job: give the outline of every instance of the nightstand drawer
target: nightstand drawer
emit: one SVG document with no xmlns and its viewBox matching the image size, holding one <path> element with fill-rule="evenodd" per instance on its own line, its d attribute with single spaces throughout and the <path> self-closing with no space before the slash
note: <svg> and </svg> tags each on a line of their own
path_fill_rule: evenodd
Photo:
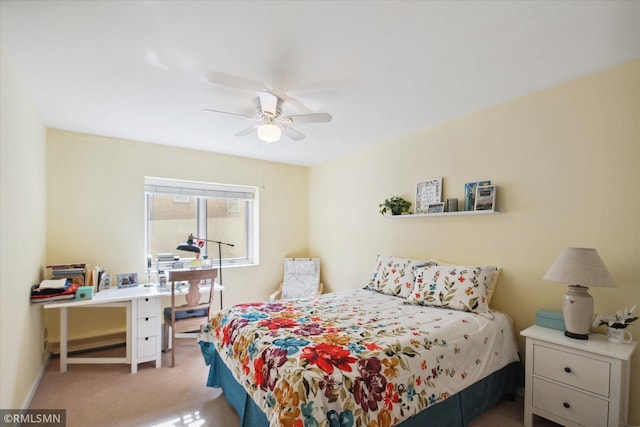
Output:
<svg viewBox="0 0 640 427">
<path fill-rule="evenodd" d="M 592 426 L 597 427 L 606 426 L 608 422 L 608 401 L 537 378 L 533 378 L 533 407 L 538 408 L 557 416 L 586 427 Z"/>
<path fill-rule="evenodd" d="M 137 335 L 139 338 L 143 338 L 157 335 L 157 317 L 148 317 L 142 318 L 137 319 Z"/>
<path fill-rule="evenodd" d="M 607 397 L 609 396 L 609 385 L 610 363 L 592 358 L 586 357 L 540 345 L 534 345 L 534 375 L 540 376 L 585 390 Z"/>
<path fill-rule="evenodd" d="M 137 317 L 140 318 L 158 316 L 159 314 L 158 306 L 159 302 L 159 298 L 152 298 L 148 297 L 146 298 L 139 298 L 137 301 Z"/>
<path fill-rule="evenodd" d="M 138 338 L 137 354 L 137 358 L 140 359 L 152 356 L 155 357 L 156 355 L 156 336 L 149 336 L 151 337 Z"/>
</svg>

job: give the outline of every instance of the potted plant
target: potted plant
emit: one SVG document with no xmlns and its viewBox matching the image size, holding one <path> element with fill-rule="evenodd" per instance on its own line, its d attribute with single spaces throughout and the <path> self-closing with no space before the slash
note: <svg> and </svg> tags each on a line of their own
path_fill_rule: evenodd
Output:
<svg viewBox="0 0 640 427">
<path fill-rule="evenodd" d="M 624 328 L 639 318 L 636 316 L 631 316 L 637 305 L 633 305 L 630 310 L 626 307 L 622 310 L 620 310 L 615 313 L 600 313 L 596 315 L 592 326 L 607 325 L 608 328 L 607 333 L 608 340 L 615 343 L 630 342 L 631 340 L 631 334 L 627 332 L 628 337 L 625 342 L 625 333 Z"/>
<path fill-rule="evenodd" d="M 399 215 L 403 213 L 403 212 L 408 212 L 412 202 L 407 201 L 402 198 L 397 196 L 393 196 L 393 197 L 386 199 L 383 203 L 379 204 L 380 212 L 381 215 L 385 215 L 387 211 L 390 211 L 392 215 Z"/>
</svg>

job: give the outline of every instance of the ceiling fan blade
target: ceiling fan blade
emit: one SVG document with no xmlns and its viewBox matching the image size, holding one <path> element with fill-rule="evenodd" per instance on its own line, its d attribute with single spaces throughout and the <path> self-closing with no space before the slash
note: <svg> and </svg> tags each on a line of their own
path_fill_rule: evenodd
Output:
<svg viewBox="0 0 640 427">
<path fill-rule="evenodd" d="M 299 141 L 305 138 L 305 135 L 296 130 L 286 126 L 281 126 L 282 130 L 283 135 L 284 134 L 295 141 Z"/>
<path fill-rule="evenodd" d="M 248 116 L 244 114 L 235 113 L 217 110 L 209 109 L 202 109 L 202 111 L 204 111 L 218 113 L 230 115 L 256 121 L 260 119 L 252 116 Z"/>
<path fill-rule="evenodd" d="M 332 120 L 332 116 L 327 113 L 311 113 L 313 114 L 308 114 L 288 116 L 279 118 L 280 121 L 291 123 L 318 123 L 329 122 Z"/>
<path fill-rule="evenodd" d="M 250 127 L 249 127 L 240 131 L 235 134 L 235 136 L 244 136 L 248 135 L 254 131 L 255 130 L 256 130 L 259 125 L 255 125 Z"/>
<path fill-rule="evenodd" d="M 267 113 L 272 116 L 275 117 L 278 105 L 278 98 L 270 92 L 265 91 L 261 91 L 257 94 L 259 95 L 260 105 L 263 112 Z"/>
<path fill-rule="evenodd" d="M 251 92 L 257 92 L 265 89 L 265 86 L 257 82 L 223 73 L 216 71 L 211 71 L 206 74 L 207 81 L 216 85 L 224 86 Z"/>
</svg>

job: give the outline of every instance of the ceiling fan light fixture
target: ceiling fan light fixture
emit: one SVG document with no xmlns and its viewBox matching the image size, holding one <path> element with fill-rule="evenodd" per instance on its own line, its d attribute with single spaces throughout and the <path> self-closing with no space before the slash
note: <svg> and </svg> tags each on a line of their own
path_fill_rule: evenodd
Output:
<svg viewBox="0 0 640 427">
<path fill-rule="evenodd" d="M 260 125 L 257 129 L 259 139 L 265 142 L 269 143 L 278 141 L 280 139 L 282 131 L 278 125 L 271 123 L 267 123 Z"/>
<path fill-rule="evenodd" d="M 237 136 L 245 136 L 257 131 L 258 136 L 261 141 L 269 143 L 278 141 L 283 134 L 294 141 L 300 141 L 304 139 L 305 135 L 297 130 L 289 126 L 290 124 L 315 123 L 327 123 L 332 121 L 332 116 L 327 113 L 315 113 L 301 114 L 289 116 L 282 116 L 282 112 L 281 108 L 282 100 L 275 95 L 265 90 L 258 92 L 256 108 L 256 116 L 250 116 L 243 114 L 205 108 L 204 111 L 229 115 L 250 120 L 255 123 L 253 125 L 240 131 L 235 134 Z"/>
</svg>

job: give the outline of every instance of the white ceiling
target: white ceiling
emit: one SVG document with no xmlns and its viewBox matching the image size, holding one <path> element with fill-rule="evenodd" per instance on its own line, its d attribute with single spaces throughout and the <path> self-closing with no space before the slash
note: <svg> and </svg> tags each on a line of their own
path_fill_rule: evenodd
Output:
<svg viewBox="0 0 640 427">
<path fill-rule="evenodd" d="M 47 127 L 190 148 L 310 166 L 487 107 L 598 71 L 640 58 L 640 1 L 454 1 L 140 1 L 36 1 L 0 0 L 0 37 L 2 52 L 20 79 Z M 202 112 L 202 107 L 254 115 L 256 90 L 268 88 L 286 99 L 282 114 L 329 112 L 334 120 L 327 124 L 310 123 L 293 126 L 308 137 L 299 143 L 285 138 L 271 145 L 260 142 L 255 134 L 241 138 L 233 135 L 252 123 L 236 117 Z M 212 72 L 219 84 L 207 82 L 207 74 Z"/>
</svg>

